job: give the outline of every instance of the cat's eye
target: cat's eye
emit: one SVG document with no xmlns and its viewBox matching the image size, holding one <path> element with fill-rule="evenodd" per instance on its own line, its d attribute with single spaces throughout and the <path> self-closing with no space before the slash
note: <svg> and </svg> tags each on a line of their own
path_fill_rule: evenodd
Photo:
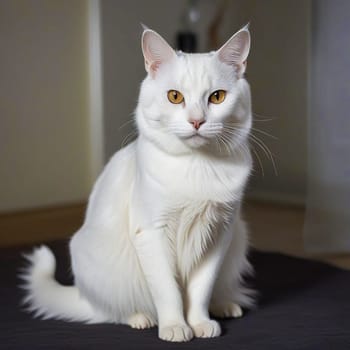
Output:
<svg viewBox="0 0 350 350">
<path fill-rule="evenodd" d="M 214 92 L 209 96 L 209 102 L 214 104 L 218 104 L 222 103 L 225 99 L 226 95 L 226 91 L 222 90 L 218 90 Z"/>
<path fill-rule="evenodd" d="M 184 100 L 184 96 L 179 91 L 175 90 L 169 90 L 167 94 L 168 98 L 169 101 L 174 104 L 179 104 L 183 102 Z"/>
</svg>

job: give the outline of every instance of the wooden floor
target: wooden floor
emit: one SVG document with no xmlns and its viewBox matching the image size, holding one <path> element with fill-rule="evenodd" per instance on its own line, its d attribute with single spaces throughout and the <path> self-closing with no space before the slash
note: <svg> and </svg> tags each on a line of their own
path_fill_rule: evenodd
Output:
<svg viewBox="0 0 350 350">
<path fill-rule="evenodd" d="M 304 210 L 301 208 L 284 206 L 259 202 L 248 202 L 244 208 L 244 216 L 250 228 L 251 234 L 251 243 L 253 247 L 265 251 L 273 251 L 325 261 L 338 266 L 350 269 L 350 255 L 317 256 L 313 256 L 306 253 L 303 248 L 303 234 Z M 26 211 L 17 213 L 0 215 L 0 246 L 11 246 L 21 244 L 39 244 L 46 241 L 63 238 L 69 238 L 81 225 L 83 221 L 85 209 L 85 203 L 80 203 L 61 207 Z"/>
<path fill-rule="evenodd" d="M 34 244 L 57 239 L 70 237 L 82 224 L 86 205 L 82 202 L 77 204 L 69 205 L 58 207 L 32 210 L 0 215 L 0 246 L 10 246 L 22 244 Z"/>
<path fill-rule="evenodd" d="M 251 235 L 251 243 L 253 247 L 265 251 L 273 251 L 285 253 L 290 255 L 297 256 L 324 261 L 337 266 L 350 269 L 350 254 L 324 255 L 316 255 L 305 252 L 303 242 L 303 230 L 305 211 L 303 207 L 277 205 L 258 202 L 248 202 L 244 207 L 245 219 L 250 227 Z"/>
</svg>

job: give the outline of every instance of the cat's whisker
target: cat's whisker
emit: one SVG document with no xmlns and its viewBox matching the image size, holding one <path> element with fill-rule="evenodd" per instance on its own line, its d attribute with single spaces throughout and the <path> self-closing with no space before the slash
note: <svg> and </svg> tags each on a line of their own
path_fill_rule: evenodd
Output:
<svg viewBox="0 0 350 350">
<path fill-rule="evenodd" d="M 220 138 L 218 135 L 217 140 L 219 146 L 220 152 L 222 155 L 224 153 L 221 147 L 222 145 L 221 140 L 220 142 Z"/>
<path fill-rule="evenodd" d="M 277 140 L 278 138 L 275 136 L 267 132 L 255 127 L 251 127 L 251 130 L 255 131 Z M 233 130 L 237 130 L 237 126 L 242 126 L 238 123 L 227 123 L 229 124 L 225 126 L 225 128 Z"/>
<path fill-rule="evenodd" d="M 276 119 L 258 119 L 254 118 L 254 120 L 253 118 L 254 122 L 270 122 Z"/>
<path fill-rule="evenodd" d="M 238 136 L 230 132 L 228 136 L 226 133 L 222 133 L 224 134 L 221 134 L 223 141 L 226 144 L 230 151 L 231 154 L 236 148 L 241 145 L 239 143 L 234 141 L 234 138 L 230 137 L 233 136 L 233 137 Z"/>
<path fill-rule="evenodd" d="M 225 135 L 226 139 L 230 140 L 230 142 L 233 142 L 234 139 L 236 139 L 242 135 L 241 130 L 239 129 L 225 129 L 224 133 L 223 134 Z"/>
<path fill-rule="evenodd" d="M 273 139 L 278 140 L 278 137 L 275 136 L 267 132 L 257 128 L 252 127 L 251 130 L 258 132 L 266 136 L 273 138 Z"/>
<path fill-rule="evenodd" d="M 215 135 L 214 139 L 219 149 L 219 154 L 223 153 L 222 152 L 220 142 L 218 138 L 219 138 L 219 135 Z"/>
<path fill-rule="evenodd" d="M 221 135 L 226 142 L 230 142 L 231 143 L 233 142 L 232 137 L 229 137 L 231 136 L 224 133 L 221 134 Z"/>
<path fill-rule="evenodd" d="M 252 150 L 259 164 L 260 168 L 262 172 L 262 176 L 264 177 L 265 176 L 264 167 L 263 169 L 263 164 L 260 157 L 258 153 L 254 148 L 255 147 L 251 147 Z"/>
<path fill-rule="evenodd" d="M 158 118 L 147 118 L 148 121 L 156 122 L 160 122 L 162 120 Z"/>
<path fill-rule="evenodd" d="M 274 158 L 273 154 L 272 153 L 268 147 L 262 140 L 252 133 L 250 133 L 248 137 L 252 141 L 262 150 L 266 157 L 268 159 L 271 161 L 274 171 L 274 172 L 276 176 L 278 175 L 277 168 Z M 232 135 L 237 135 L 244 136 L 244 133 L 239 128 L 232 126 L 226 126 L 225 129 L 226 129 L 228 133 L 232 133 Z M 259 157 L 259 162 L 261 162 L 262 163 L 260 158 Z M 267 135 L 272 137 L 274 137 L 271 135 Z M 256 154 L 259 154 L 256 152 L 255 150 Z M 265 134 L 265 132 L 262 133 Z"/>
<path fill-rule="evenodd" d="M 249 138 L 254 141 L 257 145 L 259 145 L 266 155 L 269 158 L 273 157 L 272 154 L 272 153 L 266 144 L 259 138 L 255 135 L 251 133 L 250 135 L 249 133 Z"/>
<path fill-rule="evenodd" d="M 133 119 L 129 119 L 131 120 L 128 120 L 122 124 L 121 125 L 120 127 L 119 125 L 119 130 L 125 127 L 129 124 L 131 123 L 135 123 L 135 120 Z"/>
<path fill-rule="evenodd" d="M 225 124 L 224 129 L 233 129 L 237 130 L 236 129 L 240 130 L 242 128 L 242 124 L 238 123 L 230 123 L 228 124 L 229 123 Z"/>
<path fill-rule="evenodd" d="M 238 149 L 243 151 L 245 156 L 249 158 L 251 154 L 250 151 L 249 147 L 244 143 L 240 143 L 236 142 L 237 146 Z"/>
<path fill-rule="evenodd" d="M 224 146 L 224 148 L 227 150 L 225 151 L 230 153 L 229 148 L 228 150 L 227 145 L 224 139 L 222 134 L 218 134 L 217 137 L 217 141 L 218 139 L 219 145 L 220 145 Z M 225 154 L 223 153 L 222 152 L 221 146 L 220 147 L 220 153 Z"/>
<path fill-rule="evenodd" d="M 245 133 L 239 128 L 234 128 L 230 127 L 232 128 L 225 128 L 225 132 L 229 134 L 234 137 L 244 137 L 249 136 L 245 134 L 247 133 Z"/>
<path fill-rule="evenodd" d="M 222 134 L 222 140 L 223 144 L 225 147 L 227 152 L 230 153 L 232 152 L 231 145 L 228 140 L 229 139 L 226 139 Z"/>
<path fill-rule="evenodd" d="M 263 141 L 252 134 L 250 134 L 250 140 L 252 140 L 256 145 L 260 147 L 266 156 L 271 162 L 274 170 L 275 175 L 277 176 L 278 174 L 276 165 L 273 154 L 272 153 L 268 147 Z"/>
<path fill-rule="evenodd" d="M 248 148 L 245 143 L 234 142 L 232 145 L 233 150 L 234 152 L 238 152 L 240 154 L 245 158 L 250 158 L 250 152 Z"/>
<path fill-rule="evenodd" d="M 254 121 L 263 122 L 267 122 L 272 121 L 277 119 L 278 118 L 264 115 L 254 112 L 252 114 L 254 118 Z"/>
<path fill-rule="evenodd" d="M 211 136 L 219 134 L 220 132 L 216 130 L 209 130 L 211 131 L 207 131 L 201 135 L 205 137 L 207 136 Z"/>
<path fill-rule="evenodd" d="M 135 130 L 132 130 L 130 133 L 125 136 L 121 144 L 121 147 L 123 147 L 130 143 L 130 141 L 132 141 L 138 134 L 139 133 Z"/>
</svg>

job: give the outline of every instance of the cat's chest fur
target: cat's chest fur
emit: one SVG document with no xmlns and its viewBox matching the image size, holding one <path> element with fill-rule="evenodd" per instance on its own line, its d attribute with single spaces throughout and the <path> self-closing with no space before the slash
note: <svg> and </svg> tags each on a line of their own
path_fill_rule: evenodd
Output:
<svg viewBox="0 0 350 350">
<path fill-rule="evenodd" d="M 147 152 L 148 158 L 143 153 L 140 158 L 139 171 L 141 168 L 138 185 L 143 193 L 142 198 L 152 198 L 148 205 L 151 221 L 156 222 L 158 227 L 164 227 L 172 247 L 174 259 L 181 277 L 184 281 L 196 265 L 202 260 L 206 253 L 215 243 L 224 226 L 229 224 L 234 219 L 234 211 L 241 198 L 243 188 L 250 170 L 249 164 L 238 158 L 236 163 L 234 158 L 222 158 L 218 159 L 200 154 L 192 154 L 178 157 L 169 155 L 148 145 L 143 145 L 142 152 Z"/>
<path fill-rule="evenodd" d="M 216 157 L 211 155 L 195 152 L 191 154 L 175 156 L 167 154 L 148 143 L 142 143 L 142 152 L 139 158 L 142 171 L 142 176 L 145 180 L 146 186 L 153 187 L 153 191 L 158 193 L 161 197 L 162 201 L 179 204 L 182 202 L 212 202 L 224 204 L 233 202 L 241 198 L 242 192 L 251 168 L 251 160 L 239 154 L 226 157 Z"/>
<path fill-rule="evenodd" d="M 199 264 L 207 253 L 217 241 L 224 226 L 229 224 L 233 219 L 235 209 L 233 204 L 221 204 L 208 200 L 191 200 L 181 202 L 178 207 L 174 207 L 166 213 L 162 220 L 174 254 L 174 261 L 176 264 L 179 275 L 183 281 L 186 281 L 194 267 Z"/>
</svg>

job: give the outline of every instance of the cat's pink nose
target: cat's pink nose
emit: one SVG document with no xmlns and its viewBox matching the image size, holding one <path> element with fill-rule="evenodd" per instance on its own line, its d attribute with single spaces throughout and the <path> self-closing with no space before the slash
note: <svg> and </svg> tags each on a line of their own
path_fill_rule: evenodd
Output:
<svg viewBox="0 0 350 350">
<path fill-rule="evenodd" d="M 191 119 L 189 121 L 197 131 L 199 129 L 201 125 L 205 123 L 205 121 L 206 120 L 202 119 L 197 120 Z"/>
</svg>

